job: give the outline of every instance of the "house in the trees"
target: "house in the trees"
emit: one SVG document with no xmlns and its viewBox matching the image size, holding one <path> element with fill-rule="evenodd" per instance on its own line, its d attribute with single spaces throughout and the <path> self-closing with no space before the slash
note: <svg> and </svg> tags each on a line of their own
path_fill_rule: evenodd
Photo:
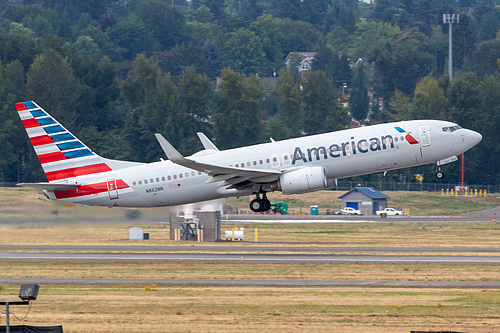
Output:
<svg viewBox="0 0 500 333">
<path fill-rule="evenodd" d="M 309 70 L 311 70 L 311 65 L 315 55 L 316 55 L 316 52 L 290 52 L 286 58 L 285 58 L 284 62 L 288 68 L 294 67 L 297 68 L 298 72 L 303 72 Z"/>
</svg>

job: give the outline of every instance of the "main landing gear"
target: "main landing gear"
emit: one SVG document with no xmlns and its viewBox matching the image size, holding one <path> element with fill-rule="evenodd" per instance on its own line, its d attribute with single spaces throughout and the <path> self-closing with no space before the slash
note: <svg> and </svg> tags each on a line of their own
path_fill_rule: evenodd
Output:
<svg viewBox="0 0 500 333">
<path fill-rule="evenodd" d="M 268 200 L 265 192 L 262 194 L 262 198 L 259 197 L 260 192 L 256 194 L 256 199 L 255 199 L 250 202 L 250 209 L 254 212 L 263 212 L 267 211 L 271 208 L 271 204 L 269 200 Z"/>
</svg>

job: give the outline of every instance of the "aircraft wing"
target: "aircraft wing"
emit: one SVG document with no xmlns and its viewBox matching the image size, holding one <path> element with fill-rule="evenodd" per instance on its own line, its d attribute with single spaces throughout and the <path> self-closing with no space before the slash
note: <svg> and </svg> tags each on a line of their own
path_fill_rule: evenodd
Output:
<svg viewBox="0 0 500 333">
<path fill-rule="evenodd" d="M 46 183 L 18 183 L 17 186 L 26 187 L 30 187 L 38 189 L 53 191 L 66 191 L 70 190 L 75 189 L 81 186 L 82 185 L 72 184 L 68 184 Z"/>
<path fill-rule="evenodd" d="M 197 162 L 195 160 L 186 158 L 179 153 L 161 134 L 155 134 L 156 137 L 169 160 L 179 165 L 209 174 L 212 178 L 207 181 L 207 183 L 222 181 L 221 186 L 226 186 L 240 184 L 248 181 L 254 183 L 266 183 L 276 180 L 283 173 L 276 170 L 261 170 L 237 168 L 216 165 Z"/>
</svg>

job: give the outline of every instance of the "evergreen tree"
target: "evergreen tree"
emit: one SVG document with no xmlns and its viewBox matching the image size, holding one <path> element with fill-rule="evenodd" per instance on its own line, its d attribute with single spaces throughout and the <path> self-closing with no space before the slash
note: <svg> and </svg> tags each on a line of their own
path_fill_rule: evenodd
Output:
<svg viewBox="0 0 500 333">
<path fill-rule="evenodd" d="M 75 105 L 77 105 L 82 94 L 82 86 L 74 74 L 73 69 L 67 59 L 62 57 L 53 50 L 48 49 L 36 57 L 27 74 L 27 89 L 30 99 L 37 101 L 43 108 L 68 128 L 74 131 L 80 129 L 81 124 L 76 122 L 78 115 L 75 109 Z"/>
<path fill-rule="evenodd" d="M 277 88 L 277 92 L 279 99 L 278 109 L 279 123 L 284 128 L 284 138 L 297 137 L 302 135 L 303 125 L 303 108 L 301 100 L 299 84 L 295 83 L 294 76 L 289 68 L 284 68 L 279 71 L 280 82 Z"/>
<path fill-rule="evenodd" d="M 266 71 L 269 67 L 269 62 L 265 54 L 262 40 L 251 30 L 241 28 L 229 34 L 223 49 L 223 65 L 232 69 L 237 72 L 248 74 L 255 73 L 268 76 Z"/>
<path fill-rule="evenodd" d="M 350 120 L 346 112 L 340 105 L 340 92 L 334 89 L 332 82 L 327 77 L 325 73 L 321 71 L 307 71 L 304 76 L 303 89 L 302 91 L 305 109 L 304 132 L 309 135 L 338 130 L 345 128 Z"/>
<path fill-rule="evenodd" d="M 369 102 L 368 92 L 367 79 L 363 63 L 355 67 L 353 74 L 353 78 L 350 89 L 350 93 L 349 104 L 351 112 L 353 118 L 359 121 L 365 120 L 368 114 Z"/>
<path fill-rule="evenodd" d="M 247 84 L 242 75 L 237 73 L 230 69 L 226 68 L 221 73 L 221 81 L 215 94 L 216 110 L 214 113 L 214 131 L 217 143 L 222 148 L 230 148 L 257 143 L 262 133 L 262 126 L 260 120 L 260 105 L 262 97 L 262 89 L 256 76 L 251 76 Z"/>
<path fill-rule="evenodd" d="M 196 135 L 197 132 L 202 132 L 207 135 L 211 135 L 211 111 L 209 107 L 212 94 L 212 87 L 209 78 L 205 75 L 196 73 L 196 69 L 191 65 L 186 70 L 178 85 L 181 107 L 183 114 L 183 123 L 178 125 L 183 127 L 185 132 L 183 135 L 184 139 L 182 145 L 185 150 L 191 149 L 199 145 Z"/>
<path fill-rule="evenodd" d="M 412 119 L 441 119 L 443 120 L 448 118 L 446 111 L 447 105 L 447 101 L 443 89 L 439 85 L 435 78 L 428 76 L 420 80 L 416 87 L 413 100 L 412 113 Z"/>
</svg>

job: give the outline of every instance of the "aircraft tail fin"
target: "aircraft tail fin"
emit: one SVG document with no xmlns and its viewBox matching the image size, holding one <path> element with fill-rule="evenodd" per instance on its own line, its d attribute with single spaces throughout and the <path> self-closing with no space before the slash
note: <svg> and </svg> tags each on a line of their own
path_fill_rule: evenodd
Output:
<svg viewBox="0 0 500 333">
<path fill-rule="evenodd" d="M 33 101 L 26 101 L 28 102 L 16 103 L 16 108 L 49 182 L 61 182 L 73 178 L 81 176 L 88 176 L 112 171 L 113 169 L 107 161 L 111 161 L 102 158 L 91 150 L 64 127 L 55 119 Z"/>
</svg>

